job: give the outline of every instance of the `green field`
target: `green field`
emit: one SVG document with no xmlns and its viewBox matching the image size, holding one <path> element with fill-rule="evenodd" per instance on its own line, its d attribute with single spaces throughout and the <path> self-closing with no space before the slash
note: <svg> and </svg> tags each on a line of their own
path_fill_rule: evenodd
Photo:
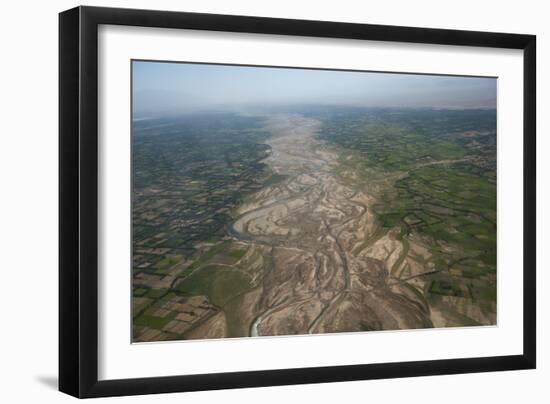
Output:
<svg viewBox="0 0 550 404">
<path fill-rule="evenodd" d="M 428 276 L 431 281 L 424 294 L 443 311 L 449 308 L 440 304 L 442 296 L 465 298 L 488 313 L 494 313 L 496 304 L 496 114 L 494 110 L 433 111 L 389 110 L 376 110 L 364 111 L 351 109 L 332 114 L 326 112 L 313 114 L 323 119 L 324 125 L 319 136 L 340 153 L 339 165 L 336 170 L 343 178 L 376 197 L 377 201 L 374 208 L 381 235 L 384 229 L 401 228 L 400 236 L 405 249 L 408 249 L 407 236 L 417 234 L 427 241 L 433 256 L 434 273 Z M 471 324 L 476 322 L 462 318 L 458 323 Z M 360 176 L 347 177 L 350 171 Z"/>
</svg>

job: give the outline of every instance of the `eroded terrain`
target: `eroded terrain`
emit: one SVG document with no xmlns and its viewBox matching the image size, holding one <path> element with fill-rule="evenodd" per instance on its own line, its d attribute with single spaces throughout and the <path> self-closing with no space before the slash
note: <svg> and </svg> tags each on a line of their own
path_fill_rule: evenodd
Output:
<svg viewBox="0 0 550 404">
<path fill-rule="evenodd" d="M 138 341 L 364 331 L 492 324 L 496 323 L 496 300 L 485 299 L 481 306 L 471 289 L 479 283 L 496 285 L 496 275 L 483 273 L 483 280 L 463 281 L 466 277 L 456 265 L 478 257 L 456 243 L 438 239 L 416 226 L 422 213 L 400 215 L 399 221 L 390 221 L 380 205 L 390 206 L 400 200 L 398 194 L 387 200 L 387 189 L 398 189 L 404 181 L 412 181 L 428 167 L 436 166 L 449 167 L 462 163 L 468 158 L 461 155 L 415 161 L 403 171 L 373 172 L 367 167 L 368 176 L 357 164 L 357 156 L 320 138 L 321 120 L 303 115 L 282 114 L 270 116 L 264 123 L 264 130 L 270 134 L 263 142 L 270 147 L 262 161 L 267 178 L 259 189 L 247 192 L 232 208 L 224 210 L 232 217 L 214 239 L 194 244 L 197 251 L 187 255 L 156 244 L 145 253 L 163 258 L 151 267 L 162 269 L 137 271 L 134 276 L 134 339 Z M 452 216 L 453 212 L 444 206 L 433 205 L 433 214 Z"/>
<path fill-rule="evenodd" d="M 287 176 L 286 180 L 255 195 L 232 226 L 233 237 L 252 245 L 259 245 L 269 257 L 269 267 L 256 281 L 260 291 L 257 298 L 257 315 L 251 327 L 250 335 L 270 335 L 427 327 L 432 325 L 425 301 L 403 284 L 390 276 L 390 270 L 397 261 L 403 259 L 404 249 L 390 233 L 373 241 L 376 229 L 373 218 L 369 211 L 369 195 L 346 185 L 332 172 L 338 156 L 322 148 L 314 136 L 318 122 L 298 116 L 277 117 L 271 124 L 274 135 L 269 142 L 273 152 L 267 161 L 277 173 Z"/>
</svg>

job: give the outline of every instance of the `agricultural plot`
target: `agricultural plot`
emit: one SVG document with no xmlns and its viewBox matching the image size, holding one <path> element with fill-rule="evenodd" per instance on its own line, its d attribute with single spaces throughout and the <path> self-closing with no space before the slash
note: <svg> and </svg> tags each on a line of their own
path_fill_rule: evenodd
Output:
<svg viewBox="0 0 550 404">
<path fill-rule="evenodd" d="M 349 111 L 333 119 L 327 118 L 320 137 L 332 145 L 337 145 L 341 154 L 338 173 L 357 186 L 369 187 L 377 200 L 373 207 L 378 225 L 383 229 L 400 228 L 399 239 L 407 249 L 410 239 L 420 239 L 430 254 L 403 256 L 401 261 L 392 269 L 392 275 L 402 279 L 415 278 L 420 272 L 412 270 L 412 265 L 399 265 L 407 261 L 416 261 L 424 269 L 421 282 L 416 283 L 436 311 L 440 311 L 453 318 L 451 325 L 493 324 L 496 320 L 496 114 L 495 110 L 429 111 L 397 111 L 377 110 L 364 113 Z"/>
<path fill-rule="evenodd" d="M 270 154 L 270 148 L 263 142 L 269 135 L 263 128 L 261 118 L 247 118 L 232 114 L 209 114 L 202 116 L 134 121 L 133 148 L 133 261 L 134 338 L 138 340 L 181 338 L 190 327 L 174 326 L 175 322 L 183 323 L 183 313 L 205 320 L 210 315 L 219 311 L 219 307 L 248 285 L 247 277 L 238 273 L 230 273 L 225 270 L 245 254 L 246 250 L 228 247 L 226 228 L 232 219 L 231 213 L 248 195 L 280 180 L 262 161 Z M 206 301 L 197 306 L 191 297 L 204 294 Z"/>
<path fill-rule="evenodd" d="M 495 110 L 415 110 L 320 107 L 259 117 L 219 114 L 135 123 L 134 146 L 133 255 L 133 340 L 151 341 L 439 327 L 486 325 L 496 324 L 496 123 Z"/>
</svg>

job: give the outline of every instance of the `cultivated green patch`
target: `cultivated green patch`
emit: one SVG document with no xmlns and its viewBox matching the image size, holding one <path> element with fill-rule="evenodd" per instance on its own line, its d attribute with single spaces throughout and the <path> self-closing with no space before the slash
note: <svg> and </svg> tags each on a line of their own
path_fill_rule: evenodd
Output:
<svg viewBox="0 0 550 404">
<path fill-rule="evenodd" d="M 197 271 L 176 285 L 177 291 L 185 295 L 206 295 L 211 303 L 219 307 L 223 307 L 232 298 L 242 293 L 251 287 L 248 277 L 243 273 L 236 269 L 213 265 L 209 265 Z"/>
<path fill-rule="evenodd" d="M 427 110 L 372 110 L 351 109 L 340 111 L 336 114 L 325 113 L 319 116 L 324 123 L 319 137 L 335 147 L 340 155 L 336 172 L 346 181 L 374 196 L 378 202 L 373 206 L 378 228 L 375 234 L 363 247 L 373 242 L 390 229 L 397 227 L 402 230 L 397 237 L 403 244 L 404 249 L 408 250 L 408 237 L 419 234 L 427 243 L 432 259 L 428 262 L 418 261 L 426 268 L 428 285 L 424 292 L 432 304 L 447 312 L 452 309 L 442 306 L 441 297 L 446 296 L 460 297 L 476 303 L 484 311 L 494 314 L 496 295 L 496 113 L 488 110 L 441 111 Z M 405 258 L 402 254 L 390 270 L 393 276 L 402 276 L 397 271 Z M 476 322 L 454 312 L 453 318 L 466 324 Z"/>
</svg>

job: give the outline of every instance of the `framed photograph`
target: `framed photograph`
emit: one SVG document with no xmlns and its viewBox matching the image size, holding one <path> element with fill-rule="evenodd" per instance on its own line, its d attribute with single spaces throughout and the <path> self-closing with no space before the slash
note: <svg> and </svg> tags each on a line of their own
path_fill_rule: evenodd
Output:
<svg viewBox="0 0 550 404">
<path fill-rule="evenodd" d="M 60 149 L 59 390 L 79 398 L 478 372 L 536 368 L 535 203 L 536 39 L 528 35 L 157 11 L 79 7 L 59 14 Z"/>
</svg>

